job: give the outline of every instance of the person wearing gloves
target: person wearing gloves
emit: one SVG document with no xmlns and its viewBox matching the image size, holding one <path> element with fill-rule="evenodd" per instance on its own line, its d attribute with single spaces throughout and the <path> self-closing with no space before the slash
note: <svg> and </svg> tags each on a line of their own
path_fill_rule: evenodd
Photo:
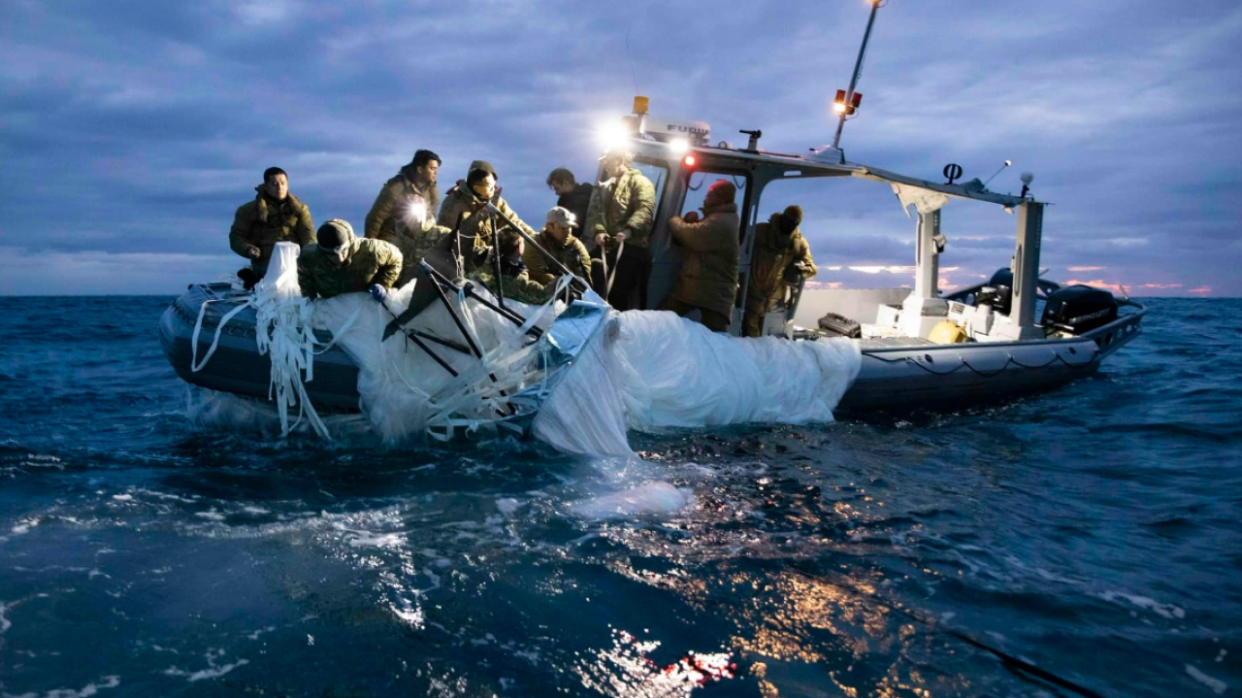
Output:
<svg viewBox="0 0 1242 698">
<path fill-rule="evenodd" d="M 248 290 L 265 276 L 276 242 L 296 242 L 303 247 L 315 242 L 315 230 L 309 209 L 289 191 L 288 176 L 280 167 L 270 167 L 263 173 L 263 184 L 256 186 L 256 199 L 237 208 L 229 237 L 231 250 L 250 260 L 250 266 L 237 272 Z"/>
<path fill-rule="evenodd" d="M 704 199 L 702 220 L 693 210 L 684 217 L 674 217 L 669 222 L 669 228 L 676 242 L 683 246 L 686 252 L 673 290 L 663 307 L 684 317 L 698 309 L 703 325 L 716 332 L 726 332 L 730 325 L 738 287 L 739 243 L 740 218 L 735 200 L 737 187 L 725 180 L 718 180 L 710 188 Z"/>
<path fill-rule="evenodd" d="M 401 168 L 398 174 L 387 181 L 381 190 L 365 219 L 364 236 L 371 239 L 385 239 L 400 234 L 412 209 L 420 207 L 424 210 L 424 218 L 434 217 L 440 202 L 440 196 L 437 184 L 437 175 L 441 158 L 433 151 L 420 149 L 415 153 L 411 162 Z"/>
<path fill-rule="evenodd" d="M 615 148 L 607 152 L 600 160 L 605 179 L 596 187 L 589 206 L 584 235 L 594 246 L 591 258 L 602 260 L 593 267 L 595 287 L 616 310 L 645 309 L 647 286 L 651 271 L 652 259 L 648 247 L 652 230 L 655 202 L 654 184 L 633 165 L 633 153 L 623 148 Z M 631 300 L 636 290 L 637 302 Z M 611 278 L 611 290 L 607 289 Z"/>
<path fill-rule="evenodd" d="M 318 229 L 318 244 L 305 248 L 298 260 L 298 279 L 302 294 L 306 298 L 330 298 L 341 294 L 368 291 L 376 301 L 383 302 L 400 275 L 402 267 L 401 251 L 389 243 L 378 240 L 357 238 L 349 223 L 340 219 L 330 219 Z"/>
<path fill-rule="evenodd" d="M 816 275 L 816 267 L 807 243 L 798 229 L 804 213 L 799 206 L 791 205 L 781 213 L 772 214 L 769 221 L 756 225 L 750 283 L 747 290 L 742 334 L 748 337 L 760 337 L 763 318 L 771 309 L 784 300 L 787 285 L 795 285 Z"/>
<path fill-rule="evenodd" d="M 507 224 L 489 213 L 485 205 L 492 200 L 503 215 L 521 227 L 531 236 L 535 236 L 535 231 L 523 222 L 499 194 L 500 190 L 496 185 L 498 177 L 490 162 L 477 160 L 472 162 L 466 180 L 460 181 L 446 195 L 438 216 L 438 224 L 452 231 L 460 229 L 464 246 L 468 241 L 472 243 L 474 255 L 463 252 L 468 269 L 487 254 L 487 248 L 494 246 L 494 232 Z"/>
<path fill-rule="evenodd" d="M 587 220 L 590 202 L 594 189 L 593 185 L 586 183 L 578 184 L 572 171 L 566 168 L 560 167 L 553 170 L 548 176 L 546 182 L 550 189 L 558 195 L 557 206 L 564 208 L 573 213 L 580 226 Z"/>
<path fill-rule="evenodd" d="M 545 216 L 546 223 L 544 228 L 535 239 L 539 245 L 573 274 L 585 280 L 589 280 L 590 258 L 585 245 L 573 235 L 573 229 L 578 225 L 573 213 L 566 209 L 558 206 L 551 209 Z M 530 278 L 538 283 L 545 284 L 552 282 L 562 271 L 537 249 L 530 247 L 525 250 L 523 259 L 528 268 Z"/>
<path fill-rule="evenodd" d="M 500 232 L 500 237 L 497 249 L 500 256 L 500 288 L 505 299 L 528 304 L 543 304 L 551 298 L 556 288 L 556 283 L 543 284 L 532 279 L 523 260 L 525 242 L 519 233 L 511 228 L 503 228 Z M 480 265 L 470 276 L 496 295 L 498 291 L 494 262 L 490 257 L 486 263 Z"/>
</svg>

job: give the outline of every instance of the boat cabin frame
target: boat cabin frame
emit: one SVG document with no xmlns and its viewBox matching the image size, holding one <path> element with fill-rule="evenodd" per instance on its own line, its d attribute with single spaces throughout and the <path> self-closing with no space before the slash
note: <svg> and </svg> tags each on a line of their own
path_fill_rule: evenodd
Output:
<svg viewBox="0 0 1242 698">
<path fill-rule="evenodd" d="M 695 145 L 645 136 L 638 132 L 620 143 L 634 153 L 634 166 L 644 171 L 657 189 L 650 248 L 654 262 L 647 292 L 650 308 L 658 308 L 673 288 L 685 252 L 673 239 L 667 222 L 681 213 L 688 197 L 705 183 L 692 188 L 691 179 L 696 172 L 731 179 L 738 185 L 740 228 L 739 291 L 733 309 L 729 333 L 739 335 L 754 253 L 755 226 L 760 223 L 764 192 L 770 183 L 795 179 L 853 177 L 890 185 L 905 209 L 916 209 L 915 284 L 911 289 L 843 289 L 828 295 L 828 307 L 853 311 L 861 321 L 872 322 L 880 305 L 901 303 L 899 324 L 902 335 L 925 338 L 932 325 L 944 319 L 943 300 L 937 287 L 940 249 L 936 244 L 941 228 L 941 208 L 952 199 L 970 200 L 997 205 L 1016 214 L 1011 313 L 998 316 L 986 336 L 998 340 L 1018 341 L 1045 337 L 1044 329 L 1037 325 L 1036 308 L 1044 204 L 1033 199 L 988 191 L 982 185 L 937 183 L 847 161 L 841 151 L 830 148 L 809 156 L 700 144 Z M 764 322 L 765 334 L 792 335 L 803 293 L 800 286 L 785 307 L 777 308 Z"/>
</svg>

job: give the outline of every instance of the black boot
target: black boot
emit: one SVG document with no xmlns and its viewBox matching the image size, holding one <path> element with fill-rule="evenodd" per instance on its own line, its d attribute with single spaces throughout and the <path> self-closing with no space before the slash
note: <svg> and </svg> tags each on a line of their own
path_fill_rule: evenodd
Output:
<svg viewBox="0 0 1242 698">
<path fill-rule="evenodd" d="M 253 291 L 254 287 L 262 278 L 249 268 L 243 268 L 237 272 L 237 277 L 242 280 L 245 291 Z"/>
</svg>

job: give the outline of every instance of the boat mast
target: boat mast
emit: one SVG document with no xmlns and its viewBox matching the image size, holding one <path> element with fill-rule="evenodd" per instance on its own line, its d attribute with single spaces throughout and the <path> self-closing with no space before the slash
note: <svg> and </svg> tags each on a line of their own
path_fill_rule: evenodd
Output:
<svg viewBox="0 0 1242 698">
<path fill-rule="evenodd" d="M 854 103 L 855 89 L 860 76 L 865 53 L 878 10 L 884 0 L 870 0 L 872 8 L 851 80 L 846 94 L 844 103 L 841 105 L 839 122 L 833 142 L 833 148 L 839 150 L 839 145 L 844 125 Z"/>
</svg>

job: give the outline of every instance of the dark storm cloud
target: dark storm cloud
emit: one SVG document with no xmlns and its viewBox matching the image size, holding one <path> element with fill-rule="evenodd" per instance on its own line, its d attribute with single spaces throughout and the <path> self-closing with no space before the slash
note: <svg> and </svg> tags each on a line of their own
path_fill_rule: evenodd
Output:
<svg viewBox="0 0 1242 698">
<path fill-rule="evenodd" d="M 443 190 L 478 156 L 494 161 L 509 201 L 531 221 L 553 202 L 542 181 L 550 168 L 564 164 L 584 176 L 594 168 L 596 124 L 626 111 L 634 90 L 651 96 L 655 113 L 711 121 L 716 139 L 739 141 L 738 128 L 763 128 L 763 147 L 796 153 L 831 141 L 834 125 L 827 108 L 833 92 L 847 82 L 868 8 L 862 0 L 831 3 L 368 2 L 340 4 L 277 0 L 217 0 L 201 3 L 15 2 L 0 6 L 0 293 L 174 291 L 189 281 L 236 267 L 225 238 L 234 208 L 251 198 L 263 167 L 277 163 L 290 172 L 292 189 L 310 205 L 317 221 L 342 216 L 359 226 L 381 183 L 422 146 L 444 156 Z M 1231 2 L 1172 3 L 1148 0 L 957 3 L 946 0 L 891 0 L 880 12 L 861 86 L 863 111 L 846 129 L 843 144 L 850 159 L 936 180 L 945 162 L 959 162 L 971 177 L 988 178 L 1005 157 L 1016 161 L 990 187 L 1016 192 L 1019 171 L 1033 171 L 1037 196 L 1049 201 L 1043 262 L 1056 278 L 1071 278 L 1070 268 L 1098 267 L 1087 278 L 1172 293 L 1208 286 L 1214 294 L 1242 294 L 1233 271 L 1242 262 L 1237 207 L 1242 81 L 1234 67 L 1242 29 L 1242 9 Z M 807 209 L 805 230 L 820 263 L 852 283 L 880 279 L 848 267 L 911 264 L 913 226 L 884 185 L 843 181 L 821 189 L 789 184 L 764 196 L 763 215 L 795 201 Z M 1009 262 L 1014 220 L 991 207 L 955 201 L 944 212 L 951 282 L 982 276 Z"/>
</svg>

